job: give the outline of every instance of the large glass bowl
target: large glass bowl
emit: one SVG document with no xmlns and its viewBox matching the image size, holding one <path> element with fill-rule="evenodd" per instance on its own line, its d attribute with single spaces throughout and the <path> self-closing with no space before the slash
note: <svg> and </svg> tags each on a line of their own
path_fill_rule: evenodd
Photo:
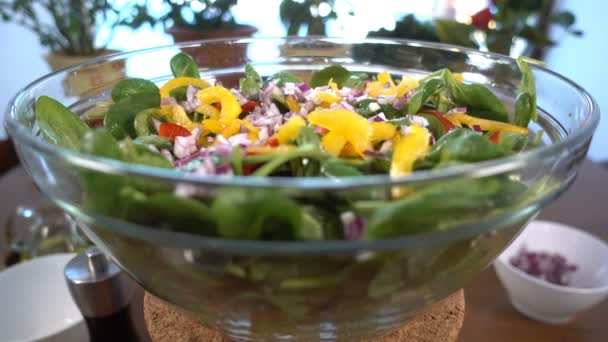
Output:
<svg viewBox="0 0 608 342">
<path fill-rule="evenodd" d="M 277 38 L 195 42 L 108 56 L 42 77 L 20 92 L 9 107 L 5 124 L 25 168 L 42 191 L 77 220 L 87 235 L 113 258 L 149 292 L 184 310 L 202 323 L 235 340 L 353 341 L 385 335 L 428 306 L 461 288 L 492 261 L 540 209 L 555 199 L 572 184 L 599 120 L 598 107 L 589 95 L 575 83 L 549 70 L 535 66 L 540 120 L 532 125 L 532 131 L 545 130 L 542 147 L 512 157 L 434 171 L 425 171 L 402 177 L 375 176 L 342 179 L 290 178 L 203 177 L 87 156 L 50 145 L 38 136 L 34 112 L 36 98 L 46 94 L 81 113 L 96 102 L 107 99 L 114 81 L 103 79 L 78 89 L 71 80 L 112 63 L 126 77 L 142 77 L 161 83 L 171 77 L 169 59 L 182 49 L 194 56 L 204 77 L 216 79 L 233 87 L 249 62 L 264 76 L 286 69 L 305 75 L 331 64 L 341 64 L 354 71 L 375 72 L 387 70 L 394 74 L 422 75 L 446 67 L 463 75 L 466 82 L 486 84 L 509 104 L 516 96 L 520 74 L 512 58 L 446 45 L 411 41 L 368 39 Z M 389 198 L 393 191 L 413 194 L 442 186 L 429 203 L 395 212 L 387 228 L 405 232 L 401 237 L 370 241 L 319 241 L 315 242 L 241 241 L 202 236 L 208 227 L 201 223 L 169 227 L 159 224 L 166 220 L 162 211 L 126 220 L 121 211 L 122 182 L 128 181 L 150 192 L 171 193 L 177 188 L 195 193 L 204 202 L 227 196 L 242 204 L 269 195 L 281 209 L 285 202 L 319 209 L 335 220 L 336 210 L 344 200 L 369 200 L 368 210 L 379 210 L 372 200 Z M 527 186 L 523 196 L 500 195 L 475 201 L 477 208 L 469 208 L 461 199 L 474 198 L 494 183 L 515 178 Z M 235 229 L 248 229 L 261 213 L 254 212 Z M 102 205 L 90 205 L 103 194 L 111 197 Z"/>
</svg>

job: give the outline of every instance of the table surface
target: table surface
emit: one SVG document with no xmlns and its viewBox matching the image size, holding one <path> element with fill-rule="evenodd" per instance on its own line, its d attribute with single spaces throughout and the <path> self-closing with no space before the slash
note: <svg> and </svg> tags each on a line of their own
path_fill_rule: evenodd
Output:
<svg viewBox="0 0 608 342">
<path fill-rule="evenodd" d="M 460 334 L 459 342 L 498 341 L 538 342 L 543 341 L 605 341 L 608 334 L 608 325 L 605 320 L 608 315 L 608 301 L 581 315 L 569 323 L 561 325 L 548 325 L 528 319 L 513 309 L 509 302 L 506 294 L 495 274 L 493 268 L 489 267 L 465 288 L 466 310 L 464 326 Z M 608 181 L 608 171 L 596 164 L 586 161 L 583 166 L 576 181 L 570 190 L 559 199 L 541 212 L 539 219 L 558 221 L 582 228 L 603 239 L 608 241 L 608 230 L 604 227 L 608 219 L 608 189 L 605 185 Z M 0 192 L 3 196 L 0 206 L 0 246 L 3 236 L 2 232 L 7 214 L 20 204 L 39 205 L 49 202 L 37 193 L 22 169 L 17 168 L 4 175 L 0 180 Z M 136 319 L 143 327 L 143 293 L 140 289 L 133 305 Z"/>
</svg>

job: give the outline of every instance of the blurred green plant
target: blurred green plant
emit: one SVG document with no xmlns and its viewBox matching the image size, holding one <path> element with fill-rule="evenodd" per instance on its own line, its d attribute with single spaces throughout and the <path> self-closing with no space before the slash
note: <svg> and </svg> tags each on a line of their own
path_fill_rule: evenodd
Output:
<svg viewBox="0 0 608 342">
<path fill-rule="evenodd" d="M 231 12 L 233 6 L 237 4 L 238 0 L 166 0 L 165 2 L 169 7 L 169 11 L 158 19 L 166 26 L 175 26 L 186 27 L 204 30 L 207 29 L 216 29 L 222 27 L 233 27 L 237 26 Z"/>
<path fill-rule="evenodd" d="M 383 29 L 379 31 L 370 32 L 369 36 L 378 36 L 443 42 L 467 47 L 478 48 L 484 47 L 493 52 L 510 55 L 512 47 L 518 39 L 524 40 L 528 47 L 524 53 L 540 59 L 546 49 L 557 44 L 557 41 L 550 39 L 549 32 L 552 26 L 557 26 L 563 28 L 565 32 L 574 36 L 582 36 L 583 32 L 575 28 L 576 17 L 570 11 L 554 11 L 555 5 L 555 0 L 492 0 L 487 7 L 471 16 L 470 24 L 444 19 L 439 19 L 432 22 L 418 21 L 414 15 L 407 15 L 397 23 L 395 29 L 391 31 Z"/>
<path fill-rule="evenodd" d="M 282 21 L 287 28 L 287 35 L 293 36 L 298 35 L 303 26 L 306 30 L 304 35 L 326 35 L 326 27 L 328 20 L 337 18 L 337 14 L 334 6 L 335 0 L 285 0 L 281 2 L 279 15 Z"/>
<path fill-rule="evenodd" d="M 15 23 L 28 29 L 37 34 L 42 45 L 49 48 L 52 52 L 70 55 L 81 55 L 86 56 L 95 55 L 104 49 L 112 39 L 114 30 L 117 26 L 124 25 L 136 28 L 147 22 L 154 24 L 154 19 L 148 14 L 146 1 L 141 3 L 130 1 L 121 6 L 117 6 L 114 1 L 100 0 L 22 0 L 10 1 L 0 0 L 0 16 L 4 22 Z M 111 28 L 111 32 L 105 43 L 96 46 L 95 42 L 98 31 L 98 25 L 102 22 Z M 49 23 L 48 17 L 52 18 Z"/>
</svg>

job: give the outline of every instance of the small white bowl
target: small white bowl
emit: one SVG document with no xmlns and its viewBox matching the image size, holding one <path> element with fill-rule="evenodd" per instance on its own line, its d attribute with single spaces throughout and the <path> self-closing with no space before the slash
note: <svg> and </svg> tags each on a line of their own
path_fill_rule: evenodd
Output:
<svg viewBox="0 0 608 342">
<path fill-rule="evenodd" d="M 0 273 L 0 341 L 26 341 L 89 341 L 88 330 L 81 314 L 70 294 L 63 273 L 64 267 L 75 254 L 55 254 L 37 258 L 21 264 L 16 265 Z"/>
<path fill-rule="evenodd" d="M 548 323 L 563 323 L 569 321 L 578 313 L 590 308 L 604 300 L 608 294 L 608 245 L 604 242 L 586 232 L 563 224 L 545 221 L 532 221 L 515 240 L 493 263 L 498 276 L 509 295 L 511 303 L 518 311 L 531 318 Z M 565 257 L 568 263 L 577 265 L 578 269 L 571 274 L 569 286 L 558 286 L 529 275 L 510 264 L 509 260 L 518 253 L 524 245 L 531 252 L 542 251 L 553 253 L 557 253 Z"/>
</svg>

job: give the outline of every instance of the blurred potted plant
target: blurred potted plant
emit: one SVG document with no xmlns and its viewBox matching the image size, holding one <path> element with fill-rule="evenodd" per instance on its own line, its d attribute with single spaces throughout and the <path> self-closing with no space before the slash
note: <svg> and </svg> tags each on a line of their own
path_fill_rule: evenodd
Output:
<svg viewBox="0 0 608 342">
<path fill-rule="evenodd" d="M 338 18 L 338 13 L 336 12 L 334 0 L 282 0 L 279 12 L 281 20 L 286 27 L 288 36 L 323 36 L 327 35 L 327 24 L 329 20 Z M 339 47 L 328 42 L 324 45 L 316 44 L 314 49 L 305 42 L 297 42 L 282 46 L 281 51 L 282 56 L 289 56 L 293 57 L 302 56 L 326 56 L 343 55 L 347 48 L 343 46 Z M 352 11 L 347 14 L 352 16 Z"/>
<path fill-rule="evenodd" d="M 554 12 L 555 0 L 491 0 L 487 7 L 471 16 L 470 23 L 463 23 L 447 19 L 439 19 L 432 22 L 419 21 L 412 15 L 407 15 L 397 23 L 393 31 L 383 30 L 370 32 L 368 36 L 377 36 L 413 39 L 442 42 L 475 48 L 483 47 L 490 51 L 513 56 L 524 54 L 541 60 L 546 49 L 558 43 L 549 37 L 549 30 L 552 25 L 562 26 L 567 33 L 577 36 L 583 35 L 581 31 L 574 29 L 575 17 L 572 13 L 566 11 Z M 516 49 L 518 42 L 524 42 L 523 49 Z"/>
<path fill-rule="evenodd" d="M 326 35 L 326 25 L 328 20 L 337 18 L 337 14 L 334 9 L 335 0 L 283 0 L 280 6 L 280 17 L 282 21 L 287 28 L 287 35 L 292 36 L 297 36 L 302 28 L 306 30 L 304 35 L 318 35 L 322 36 Z"/>
<path fill-rule="evenodd" d="M 257 30 L 255 27 L 236 23 L 231 12 L 233 6 L 237 4 L 238 0 L 167 0 L 166 2 L 169 6 L 169 11 L 159 19 L 168 27 L 165 31 L 172 35 L 176 43 L 179 42 L 204 39 L 246 37 L 251 37 Z"/>
<path fill-rule="evenodd" d="M 104 0 L 22 0 L 10 1 L 0 0 L 0 16 L 4 21 L 18 24 L 32 31 L 37 34 L 41 44 L 49 49 L 50 53 L 46 57 L 47 61 L 53 70 L 62 68 L 79 63 L 85 60 L 105 54 L 112 53 L 105 48 L 112 38 L 112 33 L 104 44 L 95 45 L 100 22 L 104 23 L 113 29 L 119 25 L 128 25 L 135 28 L 146 22 L 154 23 L 152 18 L 148 16 L 145 6 L 130 2 L 120 8 L 112 2 Z M 50 23 L 46 18 L 51 18 Z"/>
</svg>

